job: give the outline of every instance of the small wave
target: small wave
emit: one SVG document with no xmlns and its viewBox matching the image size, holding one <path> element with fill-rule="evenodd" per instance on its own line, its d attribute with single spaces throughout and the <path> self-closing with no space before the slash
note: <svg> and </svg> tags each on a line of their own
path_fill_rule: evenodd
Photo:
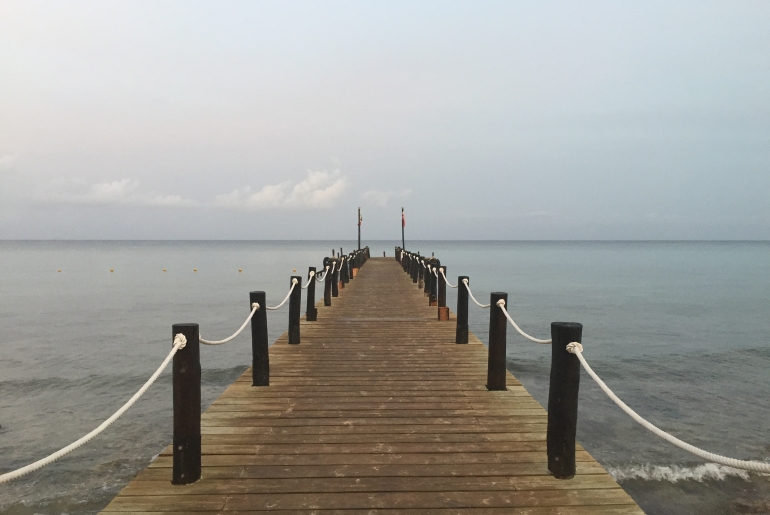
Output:
<svg viewBox="0 0 770 515">
<path fill-rule="evenodd" d="M 706 464 L 689 467 L 676 465 L 666 466 L 647 464 L 634 465 L 619 467 L 608 466 L 607 470 L 617 482 L 635 479 L 658 481 L 665 481 L 673 483 L 686 480 L 701 482 L 708 480 L 724 480 L 730 477 L 739 477 L 749 482 L 750 476 L 747 471 L 733 468 L 713 463 Z"/>
</svg>

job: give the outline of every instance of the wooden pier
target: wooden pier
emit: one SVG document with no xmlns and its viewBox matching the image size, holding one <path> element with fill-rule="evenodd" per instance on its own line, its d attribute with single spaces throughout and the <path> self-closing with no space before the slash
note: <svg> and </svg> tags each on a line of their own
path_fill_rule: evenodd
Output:
<svg viewBox="0 0 770 515">
<path fill-rule="evenodd" d="M 487 350 L 472 334 L 468 345 L 455 344 L 455 322 L 438 321 L 437 312 L 392 258 L 371 258 L 328 308 L 319 303 L 318 321 L 301 323 L 301 345 L 289 345 L 286 333 L 270 348 L 270 387 L 252 387 L 250 369 L 221 395 L 202 416 L 202 478 L 192 485 L 171 485 L 172 450 L 170 446 L 105 508 L 103 513 L 161 514 L 171 512 L 203 513 L 410 514 L 543 514 L 639 514 L 644 513 L 595 460 L 578 445 L 576 477 L 568 480 L 553 479 L 546 466 L 546 412 L 513 376 L 508 376 L 508 391 L 487 391 Z"/>
</svg>

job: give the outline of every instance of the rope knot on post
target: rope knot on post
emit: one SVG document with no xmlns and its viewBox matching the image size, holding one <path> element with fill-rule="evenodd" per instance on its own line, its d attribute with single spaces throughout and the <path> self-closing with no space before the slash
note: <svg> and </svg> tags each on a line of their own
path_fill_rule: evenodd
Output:
<svg viewBox="0 0 770 515">
<path fill-rule="evenodd" d="M 255 302 L 251 304 L 252 309 L 256 311 L 258 311 L 260 308 L 260 304 L 256 302 Z"/>
<path fill-rule="evenodd" d="M 187 339 L 184 334 L 179 333 L 175 335 L 173 343 L 174 343 L 174 347 L 178 347 L 178 349 L 184 349 L 187 343 Z"/>
<path fill-rule="evenodd" d="M 501 308 L 504 308 L 506 304 L 504 299 L 501 299 L 496 302 L 496 305 Z"/>
<path fill-rule="evenodd" d="M 576 354 L 584 352 L 583 351 L 583 347 L 581 343 L 577 342 L 569 342 L 566 347 L 566 351 L 572 354 Z"/>
</svg>

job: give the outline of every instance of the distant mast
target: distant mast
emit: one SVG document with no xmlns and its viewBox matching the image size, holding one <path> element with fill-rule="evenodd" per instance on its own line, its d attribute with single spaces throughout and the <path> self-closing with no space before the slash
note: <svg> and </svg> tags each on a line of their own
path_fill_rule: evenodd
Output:
<svg viewBox="0 0 770 515">
<path fill-rule="evenodd" d="M 361 228 L 362 220 L 360 206 L 358 209 L 358 250 L 362 249 L 361 248 Z"/>
<path fill-rule="evenodd" d="M 402 249 L 405 249 L 404 233 L 405 225 L 406 225 L 405 220 L 404 209 L 402 206 Z"/>
</svg>

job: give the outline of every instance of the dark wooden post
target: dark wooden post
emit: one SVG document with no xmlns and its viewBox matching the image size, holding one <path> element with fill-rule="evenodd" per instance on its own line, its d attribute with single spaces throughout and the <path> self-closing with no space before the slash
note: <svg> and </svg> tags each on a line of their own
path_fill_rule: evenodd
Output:
<svg viewBox="0 0 770 515">
<path fill-rule="evenodd" d="M 449 321 L 449 309 L 446 304 L 446 289 L 447 287 L 445 277 L 447 267 L 441 266 L 438 271 L 438 276 L 437 280 L 438 284 L 438 321 Z"/>
<path fill-rule="evenodd" d="M 469 331 L 468 318 L 468 303 L 469 301 L 468 292 L 463 282 L 464 279 L 470 279 L 466 276 L 458 276 L 457 310 L 456 343 L 459 344 L 467 344 L 468 342 Z"/>
<path fill-rule="evenodd" d="M 186 324 L 173 324 L 172 329 L 172 341 L 178 333 L 184 335 L 187 341 L 185 347 L 177 351 L 173 358 L 172 372 L 173 402 L 173 459 L 172 484 L 178 485 L 191 484 L 201 477 L 201 379 L 199 329 L 198 324 L 188 323 Z"/>
<path fill-rule="evenodd" d="M 339 276 L 340 272 L 339 269 L 341 264 L 339 259 L 336 259 L 332 262 L 335 264 L 334 269 L 332 280 L 332 297 L 339 297 Z"/>
<path fill-rule="evenodd" d="M 252 291 L 250 294 L 250 302 L 249 309 L 252 310 L 251 305 L 256 302 L 260 307 L 255 313 L 251 321 L 252 345 L 252 386 L 269 386 L 269 350 L 266 301 L 266 293 L 263 291 Z"/>
<path fill-rule="evenodd" d="M 574 477 L 576 468 L 575 457 L 575 443 L 578 408 L 578 398 L 581 366 L 578 357 L 566 351 L 566 347 L 570 342 L 582 342 L 582 323 L 556 322 L 551 324 L 552 346 L 552 356 L 548 405 L 547 446 L 548 468 L 557 479 L 568 479 Z"/>
<path fill-rule="evenodd" d="M 426 265 L 423 271 L 425 277 L 424 281 L 424 285 L 423 292 L 425 296 L 429 296 L 431 280 L 431 273 L 428 269 L 428 267 L 431 263 L 430 259 L 424 258 L 422 262 Z"/>
<path fill-rule="evenodd" d="M 412 269 L 411 270 L 411 278 L 413 283 L 416 284 L 418 281 L 417 273 L 418 273 L 417 267 L 419 266 L 418 256 L 415 254 L 413 254 L 411 262 Z"/>
<path fill-rule="evenodd" d="M 345 275 L 346 257 L 340 255 L 339 265 L 340 271 L 339 269 L 338 289 L 344 289 L 345 285 L 345 281 L 344 279 Z"/>
<path fill-rule="evenodd" d="M 418 282 L 417 280 L 418 289 L 424 289 L 424 271 L 425 271 L 423 263 L 423 257 L 418 255 L 417 266 L 417 272 Z"/>
<path fill-rule="evenodd" d="M 297 282 L 290 294 L 289 303 L 288 332 L 288 344 L 300 344 L 300 324 L 301 294 L 302 290 L 301 288 L 302 276 L 291 276 L 290 287 L 295 279 Z"/>
<path fill-rule="evenodd" d="M 343 269 L 343 273 L 342 280 L 343 284 L 346 284 L 350 282 L 351 268 L 350 255 L 346 255 L 345 258 Z"/>
<path fill-rule="evenodd" d="M 315 297 L 316 275 L 315 277 L 316 267 L 309 267 L 308 278 L 309 284 L 307 288 L 306 311 L 306 321 L 317 321 L 317 309 L 315 306 Z"/>
<path fill-rule="evenodd" d="M 438 269 L 440 266 L 440 262 L 437 258 L 432 258 L 433 264 L 433 269 L 430 274 L 431 282 L 431 286 L 429 300 L 429 306 L 438 306 L 438 279 L 437 275 L 439 274 Z"/>
<path fill-rule="evenodd" d="M 447 266 L 440 266 L 438 272 L 438 307 L 446 307 L 446 284 L 445 275 L 447 271 Z"/>
<path fill-rule="evenodd" d="M 502 391 L 506 390 L 506 338 L 507 320 L 501 309 L 495 304 L 501 299 L 505 300 L 507 305 L 507 293 L 501 292 L 492 292 L 490 299 L 489 347 L 488 358 L 488 368 L 487 389 L 493 391 Z"/>
<path fill-rule="evenodd" d="M 324 261 L 325 272 L 324 281 L 324 306 L 332 306 L 332 285 L 333 275 L 331 272 L 332 263 L 331 259 L 327 258 Z M 328 265 L 328 269 L 326 268 Z"/>
</svg>

